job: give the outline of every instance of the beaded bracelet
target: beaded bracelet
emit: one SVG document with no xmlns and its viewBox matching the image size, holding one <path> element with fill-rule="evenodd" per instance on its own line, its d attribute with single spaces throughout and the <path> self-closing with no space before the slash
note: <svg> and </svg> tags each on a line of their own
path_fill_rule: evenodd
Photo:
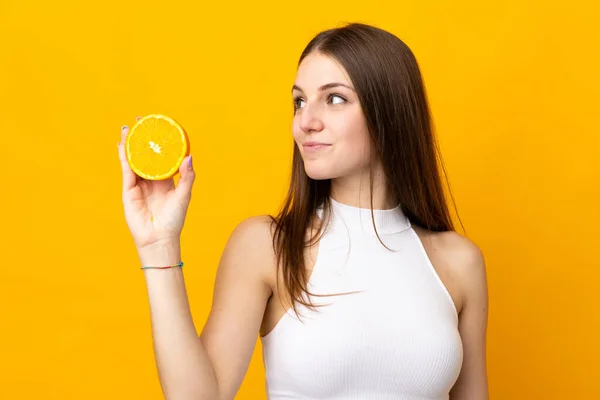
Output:
<svg viewBox="0 0 600 400">
<path fill-rule="evenodd" d="M 142 270 L 147 269 L 166 269 L 179 267 L 183 267 L 184 263 L 182 262 L 179 263 L 175 265 L 163 266 L 142 266 L 141 268 Z"/>
</svg>

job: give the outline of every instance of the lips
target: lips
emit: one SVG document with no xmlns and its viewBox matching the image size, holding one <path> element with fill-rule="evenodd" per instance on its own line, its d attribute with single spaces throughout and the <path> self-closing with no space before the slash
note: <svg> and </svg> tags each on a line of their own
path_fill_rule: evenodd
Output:
<svg viewBox="0 0 600 400">
<path fill-rule="evenodd" d="M 322 150 L 331 146 L 330 144 L 318 142 L 308 142 L 303 144 L 303 148 L 306 153 L 313 153 Z"/>
</svg>

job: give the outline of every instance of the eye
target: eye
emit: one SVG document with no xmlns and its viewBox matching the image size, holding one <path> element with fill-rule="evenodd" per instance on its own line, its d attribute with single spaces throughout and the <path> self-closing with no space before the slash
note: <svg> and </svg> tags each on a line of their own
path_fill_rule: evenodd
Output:
<svg viewBox="0 0 600 400">
<path fill-rule="evenodd" d="M 346 102 L 347 100 L 343 97 L 337 94 L 330 94 L 328 97 L 328 102 L 331 104 L 341 104 Z"/>
<path fill-rule="evenodd" d="M 298 97 L 297 97 L 293 99 L 294 109 L 295 111 L 299 109 L 304 107 L 304 101 L 302 98 Z"/>
</svg>

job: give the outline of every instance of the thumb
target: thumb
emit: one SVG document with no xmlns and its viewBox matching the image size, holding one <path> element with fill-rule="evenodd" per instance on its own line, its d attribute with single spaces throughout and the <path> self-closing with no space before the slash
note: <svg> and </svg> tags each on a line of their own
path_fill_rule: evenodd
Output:
<svg viewBox="0 0 600 400">
<path fill-rule="evenodd" d="M 181 165 L 179 170 L 180 174 L 180 178 L 177 186 L 175 190 L 177 197 L 183 202 L 189 202 L 191 195 L 192 187 L 195 180 L 195 172 L 193 168 L 192 159 L 191 155 L 184 159 Z"/>
</svg>

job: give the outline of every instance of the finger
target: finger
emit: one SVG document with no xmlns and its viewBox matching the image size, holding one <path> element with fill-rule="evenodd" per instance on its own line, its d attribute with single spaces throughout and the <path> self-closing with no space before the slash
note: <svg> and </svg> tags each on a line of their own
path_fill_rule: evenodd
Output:
<svg viewBox="0 0 600 400">
<path fill-rule="evenodd" d="M 196 174 L 195 173 L 192 162 L 192 156 L 190 155 L 184 159 L 179 169 L 180 177 L 177 188 L 175 189 L 177 197 L 183 202 L 182 203 L 186 204 L 190 201 L 192 189 Z"/>
<path fill-rule="evenodd" d="M 130 130 L 128 125 L 123 125 L 121 129 L 121 144 L 125 144 L 127 136 Z"/>
<path fill-rule="evenodd" d="M 122 169 L 123 181 L 123 191 L 127 191 L 135 186 L 137 181 L 137 177 L 131 169 L 127 160 L 125 146 L 125 139 L 129 131 L 128 126 L 124 125 L 121 130 L 121 141 L 118 146 L 119 157 Z"/>
</svg>

